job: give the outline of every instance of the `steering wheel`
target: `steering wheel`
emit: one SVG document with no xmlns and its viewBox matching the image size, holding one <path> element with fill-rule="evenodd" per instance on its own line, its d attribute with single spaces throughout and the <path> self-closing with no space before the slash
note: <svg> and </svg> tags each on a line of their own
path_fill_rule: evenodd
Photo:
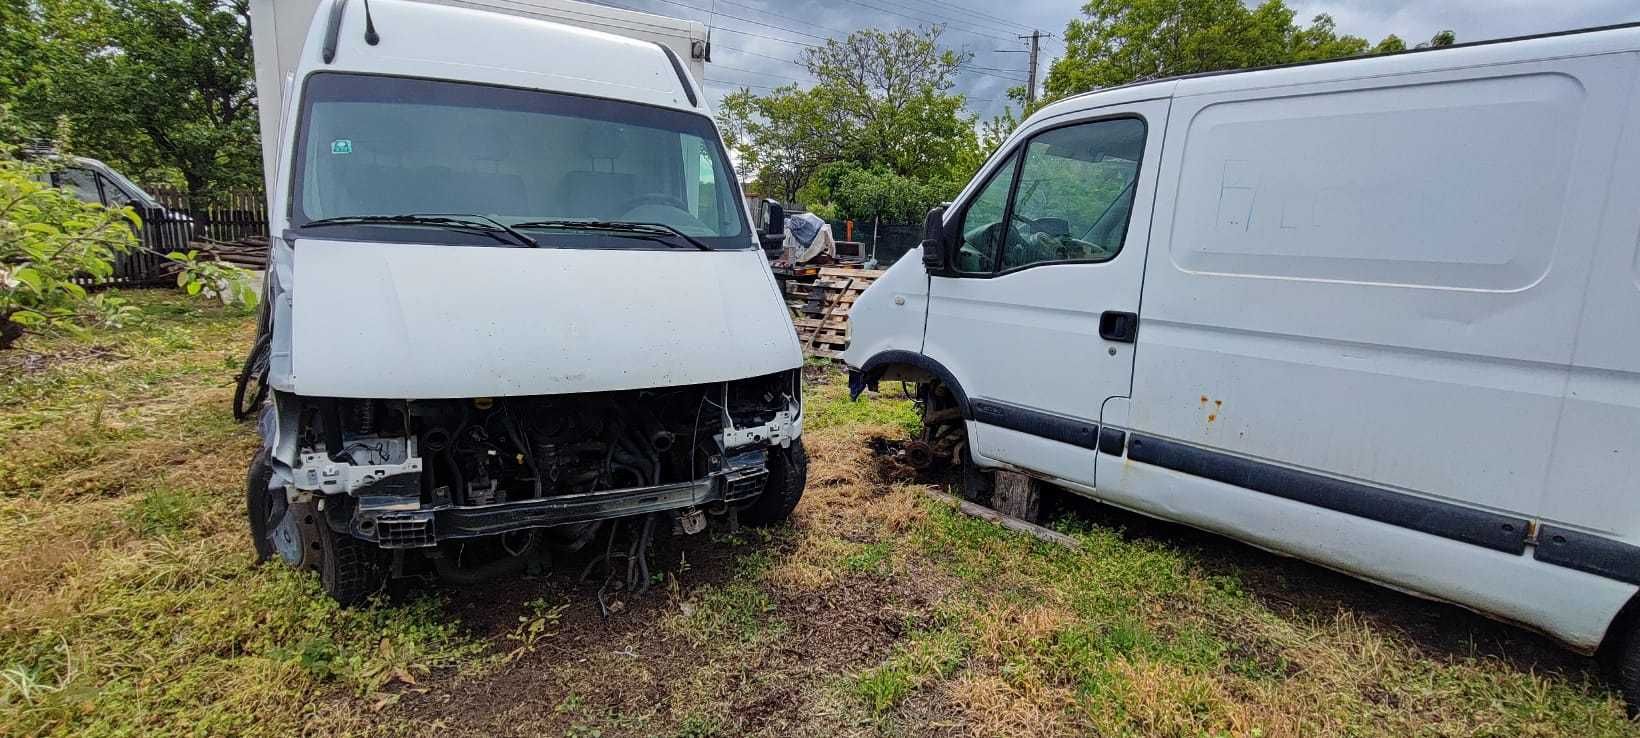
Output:
<svg viewBox="0 0 1640 738">
<path fill-rule="evenodd" d="M 665 193 L 649 193 L 630 198 L 622 204 L 621 213 L 629 212 L 644 205 L 663 205 L 687 212 L 689 208 L 686 202 L 680 198 Z"/>
</svg>

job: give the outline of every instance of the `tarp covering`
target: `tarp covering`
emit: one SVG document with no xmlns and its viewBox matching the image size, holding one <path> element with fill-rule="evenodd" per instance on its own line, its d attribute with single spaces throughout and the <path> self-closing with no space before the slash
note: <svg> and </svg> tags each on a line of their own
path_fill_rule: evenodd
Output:
<svg viewBox="0 0 1640 738">
<path fill-rule="evenodd" d="M 786 238 L 784 245 L 786 254 L 791 255 L 790 264 L 800 264 L 811 262 L 823 255 L 834 261 L 836 257 L 836 248 L 830 225 L 817 216 L 809 213 L 802 213 L 787 217 Z"/>
</svg>

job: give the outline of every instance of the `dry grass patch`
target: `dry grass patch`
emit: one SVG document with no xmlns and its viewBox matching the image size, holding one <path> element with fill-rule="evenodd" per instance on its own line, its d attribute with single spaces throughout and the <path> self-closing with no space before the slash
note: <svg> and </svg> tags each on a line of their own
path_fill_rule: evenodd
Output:
<svg viewBox="0 0 1640 738">
<path fill-rule="evenodd" d="M 251 313 L 184 302 L 169 293 L 145 292 L 128 295 L 144 319 L 129 329 L 96 331 L 89 347 L 70 338 L 31 340 L 25 360 L 8 354 L 0 381 L 0 525 L 0 735 L 287 735 L 300 729 L 312 693 L 335 689 L 367 695 L 429 666 L 457 663 L 474 652 L 430 600 L 372 611 L 341 611 L 321 596 L 312 577 L 274 567 L 254 568 L 243 528 L 243 473 L 256 440 L 252 428 L 232 422 L 228 409 L 231 380 L 251 333 Z"/>
<path fill-rule="evenodd" d="M 810 385 L 807 396 L 810 485 L 789 526 L 692 540 L 666 570 L 670 580 L 605 621 L 597 616 L 595 589 L 558 574 L 346 612 L 329 604 L 312 577 L 277 567 L 254 567 L 243 531 L 242 476 L 255 434 L 228 419 L 229 383 L 250 333 L 250 316 L 147 293 L 133 299 L 150 320 L 145 327 L 99 333 L 89 342 L 39 341 L 32 359 L 0 356 L 0 615 L 0 735 L 316 735 L 837 736 L 1639 736 L 1608 687 L 1582 677 L 1523 670 L 1486 651 L 1427 654 L 1403 636 L 1351 612 L 1288 614 L 1261 605 L 1232 561 L 1208 568 L 1185 548 L 1081 522 L 1060 521 L 1082 550 L 1069 551 L 966 517 L 930 500 L 871 454 L 872 439 L 902 440 L 917 430 L 915 408 L 894 389 L 849 403 L 840 374 Z M 518 629 L 548 594 L 571 605 L 559 627 L 514 658 Z"/>
</svg>

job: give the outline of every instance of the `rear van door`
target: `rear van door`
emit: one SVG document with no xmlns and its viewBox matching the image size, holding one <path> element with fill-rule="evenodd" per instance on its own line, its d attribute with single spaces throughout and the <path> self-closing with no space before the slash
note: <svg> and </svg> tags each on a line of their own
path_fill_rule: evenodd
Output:
<svg viewBox="0 0 1640 738">
<path fill-rule="evenodd" d="M 1156 175 L 1169 110 L 1166 98 L 1113 105 L 1045 118 L 1020 134 L 947 219 L 945 228 L 958 230 L 953 273 L 931 277 L 924 354 L 947 368 L 968 397 L 973 415 L 968 434 L 975 454 L 1092 487 L 1101 410 L 1107 399 L 1130 394 L 1140 297 Z"/>
</svg>

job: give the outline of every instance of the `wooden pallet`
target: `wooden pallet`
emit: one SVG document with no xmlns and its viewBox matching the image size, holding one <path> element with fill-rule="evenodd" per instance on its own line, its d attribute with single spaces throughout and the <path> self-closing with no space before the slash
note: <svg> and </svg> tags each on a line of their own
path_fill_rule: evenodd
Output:
<svg viewBox="0 0 1640 738">
<path fill-rule="evenodd" d="M 787 303 L 792 311 L 793 322 L 806 355 L 836 360 L 848 346 L 849 338 L 848 314 L 860 294 L 885 272 L 845 267 L 824 267 L 812 282 L 788 281 L 785 286 Z"/>
</svg>

